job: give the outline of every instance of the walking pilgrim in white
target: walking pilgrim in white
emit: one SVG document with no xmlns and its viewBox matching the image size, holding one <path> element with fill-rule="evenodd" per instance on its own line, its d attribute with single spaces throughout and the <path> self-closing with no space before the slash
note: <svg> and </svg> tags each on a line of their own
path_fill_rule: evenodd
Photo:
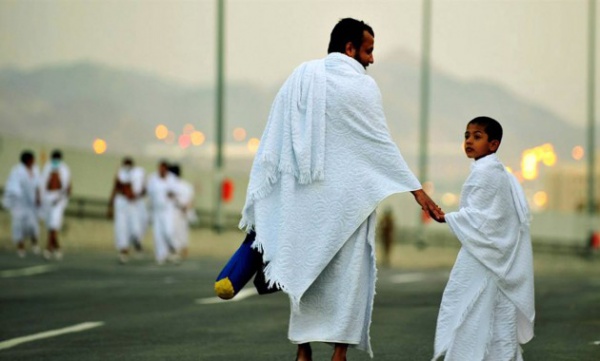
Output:
<svg viewBox="0 0 600 361">
<path fill-rule="evenodd" d="M 35 158 L 32 152 L 28 151 L 22 151 L 20 158 L 20 163 L 14 166 L 10 172 L 6 182 L 2 202 L 3 207 L 9 210 L 11 214 L 11 230 L 13 243 L 16 245 L 19 257 L 26 257 L 25 244 L 25 240 L 30 238 L 32 245 L 32 250 L 34 254 L 40 254 L 40 249 L 38 245 L 39 233 L 38 211 L 41 204 L 39 190 L 39 173 L 38 169 L 35 165 Z"/>
<path fill-rule="evenodd" d="M 53 150 L 50 161 L 46 163 L 42 169 L 40 187 L 41 191 L 42 209 L 43 218 L 48 232 L 47 246 L 43 253 L 45 259 L 50 259 L 54 256 L 57 260 L 61 260 L 63 255 L 60 249 L 58 234 L 62 227 L 64 213 L 68 203 L 72 188 L 71 181 L 71 174 L 69 168 L 62 159 L 62 152 L 58 150 Z"/>
<path fill-rule="evenodd" d="M 240 226 L 257 231 L 254 246 L 263 251 L 263 259 L 267 264 L 265 271 L 267 281 L 278 286 L 290 296 L 291 312 L 288 336 L 292 343 L 298 344 L 297 360 L 311 360 L 310 341 L 334 344 L 333 360 L 345 360 L 348 344 L 372 354 L 369 333 L 376 281 L 375 244 L 376 207 L 385 198 L 394 193 L 411 191 L 422 208 L 438 219 L 442 212 L 425 193 L 403 159 L 387 128 L 379 90 L 374 80 L 366 74 L 366 67 L 373 62 L 374 31 L 364 22 L 348 18 L 340 21 L 332 30 L 328 57 L 302 64 L 289 77 L 276 97 L 252 169 Z"/>
<path fill-rule="evenodd" d="M 146 211 L 141 209 L 140 204 L 145 207 L 143 198 L 144 194 L 144 169 L 134 166 L 134 162 L 132 158 L 127 157 L 123 159 L 121 167 L 118 170 L 116 175 L 109 205 L 109 216 L 114 218 L 115 245 L 119 253 L 119 261 L 122 263 L 127 263 L 129 259 L 129 252 L 131 245 L 138 253 L 142 251 L 141 243 L 145 227 L 143 217 Z"/>
<path fill-rule="evenodd" d="M 178 263 L 180 259 L 177 253 L 177 248 L 175 242 L 174 214 L 176 210 L 175 202 L 178 186 L 176 176 L 168 171 L 168 165 L 166 161 L 161 161 L 158 166 L 158 172 L 152 173 L 149 177 L 147 183 L 147 191 L 149 197 L 153 232 L 155 256 L 157 264 L 161 265 L 168 261 Z"/>
<path fill-rule="evenodd" d="M 139 226 L 136 236 L 132 237 L 132 241 L 131 243 L 136 251 L 135 257 L 142 258 L 143 254 L 143 245 L 142 243 L 147 231 L 149 223 L 148 206 L 146 200 L 146 174 L 144 168 L 137 166 L 134 164 L 131 170 L 133 183 L 134 187 L 133 188 L 135 195 L 135 199 L 132 201 L 135 215 L 138 221 Z"/>
<path fill-rule="evenodd" d="M 529 229 L 529 211 L 522 189 L 515 177 L 507 172 L 495 153 L 501 143 L 502 129 L 499 123 L 489 117 L 478 117 L 468 123 L 464 144 L 467 156 L 476 160 L 471 167 L 471 172 L 462 189 L 459 211 L 445 214 L 445 220 L 462 245 L 443 295 L 438 318 L 434 347 L 434 360 L 456 361 L 487 360 L 491 361 L 506 360 L 516 361 L 523 360 L 520 344 L 528 342 L 533 336 L 535 312 L 532 250 Z"/>
<path fill-rule="evenodd" d="M 180 165 L 171 165 L 170 170 L 176 177 L 177 188 L 175 193 L 174 202 L 175 200 L 174 223 L 174 243 L 180 256 L 184 259 L 187 258 L 189 243 L 189 224 L 196 219 L 196 213 L 193 206 L 194 194 L 194 189 L 191 183 L 182 178 L 181 169 Z"/>
</svg>

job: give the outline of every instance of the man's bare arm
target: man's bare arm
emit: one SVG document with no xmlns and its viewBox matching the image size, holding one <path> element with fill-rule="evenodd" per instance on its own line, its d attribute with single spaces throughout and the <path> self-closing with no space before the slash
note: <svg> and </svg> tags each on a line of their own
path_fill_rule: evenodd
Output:
<svg viewBox="0 0 600 361">
<path fill-rule="evenodd" d="M 434 219 L 439 222 L 445 222 L 444 213 L 438 205 L 427 195 L 423 189 L 419 189 L 411 192 L 415 198 L 416 202 L 421 206 L 422 210 L 426 212 Z"/>
</svg>

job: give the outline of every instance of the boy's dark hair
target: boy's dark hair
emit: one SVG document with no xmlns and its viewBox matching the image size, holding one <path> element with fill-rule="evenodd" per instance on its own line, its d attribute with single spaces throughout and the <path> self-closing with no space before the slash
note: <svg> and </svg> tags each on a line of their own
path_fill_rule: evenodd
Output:
<svg viewBox="0 0 600 361">
<path fill-rule="evenodd" d="M 21 153 L 20 158 L 21 163 L 26 164 L 32 160 L 34 159 L 34 155 L 32 151 L 28 150 L 25 150 Z"/>
<path fill-rule="evenodd" d="M 501 142 L 503 134 L 503 129 L 499 122 L 492 118 L 485 116 L 480 116 L 471 120 L 468 124 L 474 124 L 479 125 L 484 127 L 484 130 L 488 136 L 488 141 L 497 140 Z"/>
<path fill-rule="evenodd" d="M 328 49 L 328 53 L 338 52 L 345 53 L 346 43 L 351 42 L 356 50 L 360 49 L 363 41 L 364 31 L 366 31 L 374 37 L 374 31 L 369 25 L 362 21 L 351 18 L 343 18 L 336 24 L 331 33 Z"/>
<path fill-rule="evenodd" d="M 60 150 L 56 149 L 57 150 L 53 150 L 53 152 L 51 154 L 51 159 L 62 159 L 62 152 Z"/>
</svg>

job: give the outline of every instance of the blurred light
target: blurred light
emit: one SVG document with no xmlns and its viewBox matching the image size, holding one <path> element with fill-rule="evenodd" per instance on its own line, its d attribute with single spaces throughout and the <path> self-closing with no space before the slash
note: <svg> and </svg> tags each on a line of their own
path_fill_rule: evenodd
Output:
<svg viewBox="0 0 600 361">
<path fill-rule="evenodd" d="M 547 193 L 543 191 L 539 191 L 534 194 L 533 199 L 534 204 L 538 207 L 545 207 L 548 201 L 548 197 Z"/>
<path fill-rule="evenodd" d="M 238 141 L 242 141 L 246 139 L 247 134 L 245 129 L 243 128 L 238 127 L 233 130 L 233 134 L 234 140 Z"/>
<path fill-rule="evenodd" d="M 168 131 L 168 134 L 164 141 L 165 141 L 166 144 L 173 144 L 175 141 L 175 133 L 171 131 Z"/>
<path fill-rule="evenodd" d="M 523 178 L 528 180 L 532 180 L 538 177 L 538 165 L 540 162 L 547 166 L 551 167 L 555 165 L 557 161 L 557 157 L 553 145 L 549 143 L 544 144 L 524 151 L 522 155 L 521 167 Z"/>
<path fill-rule="evenodd" d="M 453 206 L 457 204 L 458 200 L 458 196 L 452 193 L 445 193 L 442 197 L 442 204 L 445 206 Z"/>
<path fill-rule="evenodd" d="M 163 124 L 159 124 L 155 129 L 155 134 L 157 138 L 157 139 L 162 140 L 168 137 L 169 132 L 168 128 L 164 125 Z"/>
<path fill-rule="evenodd" d="M 522 172 L 517 172 L 519 171 L 513 173 L 514 177 L 515 176 L 519 183 L 523 183 L 524 179 L 523 174 L 522 176 Z"/>
<path fill-rule="evenodd" d="M 527 150 L 523 154 L 521 165 L 522 171 L 522 175 L 524 179 L 531 180 L 535 179 L 538 175 L 537 164 L 537 159 L 535 151 Z"/>
<path fill-rule="evenodd" d="M 260 140 L 257 138 L 252 138 L 248 140 L 247 146 L 249 151 L 253 153 L 256 153 L 258 149 L 260 144 Z"/>
<path fill-rule="evenodd" d="M 571 154 L 574 160 L 582 160 L 585 154 L 584 148 L 581 146 L 575 146 L 572 150 Z"/>
<path fill-rule="evenodd" d="M 199 131 L 195 131 L 190 134 L 191 142 L 194 146 L 199 146 L 203 144 L 205 140 L 205 137 L 203 133 Z"/>
<path fill-rule="evenodd" d="M 429 181 L 422 183 L 423 190 L 430 195 L 433 195 L 435 191 L 435 188 L 433 182 Z"/>
<path fill-rule="evenodd" d="M 107 145 L 106 141 L 102 139 L 96 138 L 94 141 L 92 146 L 95 153 L 97 154 L 101 154 L 105 153 L 107 149 Z"/>
<path fill-rule="evenodd" d="M 186 134 L 183 134 L 179 136 L 178 141 L 179 146 L 183 149 L 185 149 L 190 146 L 191 142 L 191 138 L 190 135 Z"/>
<path fill-rule="evenodd" d="M 183 128 L 183 134 L 188 135 L 195 131 L 195 128 L 193 124 L 187 123 Z"/>
<path fill-rule="evenodd" d="M 549 153 L 545 153 L 542 158 L 542 162 L 547 166 L 554 166 L 556 163 L 556 154 L 553 152 Z"/>
</svg>

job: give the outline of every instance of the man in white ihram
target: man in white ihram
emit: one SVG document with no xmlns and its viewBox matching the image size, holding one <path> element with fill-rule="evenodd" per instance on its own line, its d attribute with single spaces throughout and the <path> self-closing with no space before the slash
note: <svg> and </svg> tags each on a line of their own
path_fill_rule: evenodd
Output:
<svg viewBox="0 0 600 361">
<path fill-rule="evenodd" d="M 179 264 L 180 258 L 177 252 L 177 247 L 175 238 L 174 215 L 176 208 L 175 202 L 178 186 L 176 176 L 168 170 L 170 165 L 165 161 L 160 161 L 158 167 L 158 171 L 150 175 L 147 182 L 147 190 L 150 202 L 153 231 L 155 257 L 158 265 L 162 265 L 167 261 Z"/>
<path fill-rule="evenodd" d="M 31 240 L 33 253 L 40 254 L 40 249 L 38 245 L 39 233 L 39 225 L 37 215 L 40 206 L 39 181 L 39 173 L 38 169 L 35 165 L 35 157 L 31 151 L 22 151 L 20 158 L 20 163 L 14 166 L 11 171 L 6 182 L 2 202 L 3 207 L 10 210 L 11 216 L 12 239 L 17 248 L 18 256 L 22 258 L 26 256 L 24 240 L 28 238 Z"/>
<path fill-rule="evenodd" d="M 143 199 L 144 193 L 144 172 L 143 168 L 135 166 L 133 159 L 129 157 L 125 157 L 117 172 L 109 204 L 109 217 L 114 217 L 115 245 L 119 253 L 118 258 L 120 263 L 124 264 L 129 261 L 129 250 L 132 244 L 138 254 L 141 254 L 142 248 L 141 243 L 145 230 L 145 209 L 141 208 L 146 206 Z"/>
<path fill-rule="evenodd" d="M 45 259 L 51 259 L 53 255 L 56 260 L 61 260 L 62 258 L 58 237 L 58 233 L 62 227 L 64 212 L 67 206 L 72 189 L 70 169 L 62 159 L 62 152 L 58 150 L 53 150 L 50 161 L 45 164 L 42 171 L 40 187 L 41 191 L 42 210 L 44 221 L 48 230 L 48 237 L 47 246 L 43 253 Z"/>
<path fill-rule="evenodd" d="M 425 193 L 417 179 L 407 166 L 390 135 L 385 121 L 380 92 L 374 80 L 366 74 L 366 67 L 373 62 L 374 33 L 371 27 L 361 21 L 347 18 L 340 21 L 332 31 L 327 58 L 306 62 L 296 69 L 281 88 L 274 102 L 252 169 L 240 226 L 256 230 L 256 240 L 253 246 L 263 251 L 263 259 L 267 264 L 265 275 L 268 282 L 279 287 L 290 296 L 291 314 L 288 336 L 291 342 L 298 345 L 297 360 L 312 360 L 310 342 L 324 342 L 335 345 L 332 360 L 346 360 L 347 347 L 351 345 L 372 355 L 369 332 L 375 290 L 376 270 L 374 245 L 376 218 L 375 211 L 379 203 L 391 194 L 411 191 L 418 203 L 437 220 L 444 214 Z"/>
<path fill-rule="evenodd" d="M 173 164 L 170 168 L 170 172 L 175 175 L 177 186 L 175 197 L 174 196 L 175 209 L 173 213 L 174 219 L 174 243 L 177 250 L 182 259 L 186 259 L 188 255 L 189 239 L 189 224 L 197 220 L 197 216 L 193 207 L 194 195 L 194 189 L 191 183 L 182 178 L 182 173 L 181 166 L 177 164 Z"/>
</svg>

